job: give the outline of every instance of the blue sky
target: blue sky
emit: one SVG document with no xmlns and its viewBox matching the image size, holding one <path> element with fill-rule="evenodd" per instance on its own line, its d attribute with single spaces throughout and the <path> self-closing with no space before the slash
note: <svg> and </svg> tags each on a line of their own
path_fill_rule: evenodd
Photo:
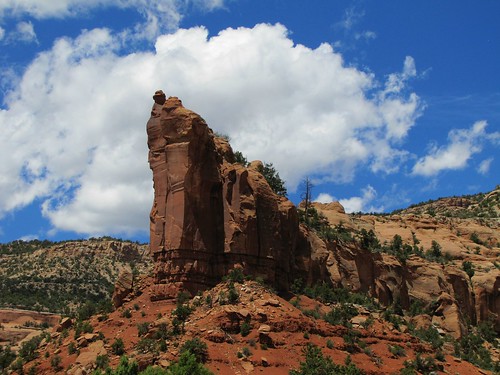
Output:
<svg viewBox="0 0 500 375">
<path fill-rule="evenodd" d="M 297 204 L 305 176 L 314 181 L 313 197 L 320 201 L 340 200 L 348 211 L 389 211 L 429 199 L 488 191 L 499 185 L 500 61 L 499 1 L 410 1 L 180 0 L 14 0 L 0 1 L 0 242 L 35 238 L 56 240 L 105 235 L 147 241 L 152 192 L 151 173 L 148 166 L 145 126 L 152 103 L 151 96 L 157 88 L 182 99 L 185 106 L 201 114 L 213 129 L 230 136 L 232 146 L 250 158 L 272 162 L 287 183 L 291 199 Z"/>
</svg>

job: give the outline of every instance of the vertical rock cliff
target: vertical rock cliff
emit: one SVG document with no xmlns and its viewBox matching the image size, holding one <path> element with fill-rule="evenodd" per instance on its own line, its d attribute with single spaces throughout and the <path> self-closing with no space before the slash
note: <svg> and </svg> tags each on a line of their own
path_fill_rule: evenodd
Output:
<svg viewBox="0 0 500 375">
<path fill-rule="evenodd" d="M 235 266 L 242 267 L 246 273 L 259 276 L 280 288 L 287 288 L 297 240 L 298 224 L 296 209 L 290 201 L 276 196 L 256 167 L 245 167 L 234 162 L 234 154 L 227 142 L 215 136 L 204 120 L 197 114 L 183 107 L 181 101 L 175 97 L 166 98 L 162 91 L 158 91 L 153 97 L 155 101 L 147 126 L 150 166 L 153 172 L 154 192 L 154 201 L 150 216 L 151 222 L 151 250 L 155 263 L 156 295 L 152 298 L 163 298 L 173 295 L 179 287 L 194 292 L 214 285 Z"/>
</svg>

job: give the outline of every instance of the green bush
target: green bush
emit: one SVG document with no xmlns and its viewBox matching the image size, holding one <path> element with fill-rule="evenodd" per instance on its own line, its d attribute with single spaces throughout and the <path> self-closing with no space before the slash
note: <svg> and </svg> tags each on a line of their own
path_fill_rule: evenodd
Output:
<svg viewBox="0 0 500 375">
<path fill-rule="evenodd" d="M 406 353 L 403 347 L 399 345 L 395 344 L 397 345 L 388 345 L 389 352 L 394 356 L 398 358 L 404 356 L 406 356 Z"/>
<path fill-rule="evenodd" d="M 340 365 L 336 364 L 328 357 L 324 357 L 321 349 L 314 345 L 308 344 L 303 350 L 306 359 L 302 362 L 301 361 L 299 370 L 290 370 L 289 375 L 326 375 L 330 374 L 347 375 L 359 375 L 363 374 L 362 370 L 358 369 L 355 365 L 351 363 L 348 365 Z"/>
<path fill-rule="evenodd" d="M 76 346 L 74 342 L 70 342 L 68 346 L 68 354 L 71 355 L 77 352 Z"/>
<path fill-rule="evenodd" d="M 242 269 L 238 267 L 231 270 L 229 272 L 226 277 L 226 279 L 232 282 L 243 283 L 245 280 L 245 276 Z"/>
<path fill-rule="evenodd" d="M 41 336 L 36 336 L 38 337 L 34 337 L 27 341 L 22 343 L 20 349 L 18 353 L 21 358 L 26 361 L 30 361 L 36 358 L 37 357 L 37 353 L 36 351 L 42 339 Z"/>
<path fill-rule="evenodd" d="M 228 295 L 228 301 L 230 304 L 234 304 L 238 302 L 239 300 L 239 294 L 234 285 L 231 281 L 229 284 Z"/>
<path fill-rule="evenodd" d="M 50 364 L 51 362 L 51 367 L 56 371 L 58 371 L 62 369 L 61 364 L 62 360 L 60 356 L 58 355 L 56 355 L 51 359 Z"/>
<path fill-rule="evenodd" d="M 500 361 L 494 362 L 491 357 L 491 353 L 484 346 L 484 339 L 480 336 L 471 332 L 468 334 L 463 336 L 462 339 L 454 344 L 455 348 L 455 355 L 479 367 L 489 370 L 500 370 Z"/>
<path fill-rule="evenodd" d="M 137 351 L 144 354 L 149 353 L 153 353 L 157 354 L 159 350 L 158 347 L 157 343 L 155 340 L 147 338 L 141 338 L 137 344 L 136 347 Z"/>
<path fill-rule="evenodd" d="M 193 339 L 189 340 L 184 343 L 180 350 L 181 353 L 189 352 L 194 355 L 197 361 L 201 363 L 205 363 L 208 359 L 208 348 L 205 342 L 204 342 L 198 338 Z"/>
<path fill-rule="evenodd" d="M 462 264 L 462 268 L 465 273 L 471 278 L 474 276 L 475 272 L 473 264 L 469 261 L 463 261 Z"/>
<path fill-rule="evenodd" d="M 96 366 L 97 368 L 105 370 L 106 369 L 109 367 L 109 359 L 108 355 L 98 355 L 96 358 Z"/>
<path fill-rule="evenodd" d="M 430 357 L 430 356 L 423 358 L 421 356 L 418 352 L 414 361 L 405 361 L 404 364 L 406 372 L 400 372 L 403 374 L 414 374 L 416 371 L 422 374 L 428 374 L 432 372 L 440 370 L 440 368 L 435 362 L 434 358 Z"/>
<path fill-rule="evenodd" d="M 125 350 L 124 349 L 124 343 L 122 339 L 120 338 L 116 338 L 111 347 L 112 348 L 112 352 L 116 355 L 120 355 L 124 354 Z"/>
<path fill-rule="evenodd" d="M 173 364 L 168 368 L 167 375 L 213 375 L 213 373 L 196 360 L 196 356 L 188 351 L 184 351 L 181 355 L 178 362 Z"/>
<path fill-rule="evenodd" d="M 358 315 L 358 311 L 353 305 L 347 304 L 342 304 L 332 308 L 330 312 L 324 315 L 324 320 L 333 325 L 342 325 L 347 327 L 351 327 L 350 319 L 357 315 Z"/>
<path fill-rule="evenodd" d="M 417 337 L 426 342 L 430 343 L 433 349 L 437 349 L 442 347 L 444 343 L 444 341 L 435 327 L 431 326 L 427 329 L 423 328 L 413 330 L 412 334 Z"/>
<path fill-rule="evenodd" d="M 240 328 L 240 332 L 243 337 L 247 337 L 251 330 L 251 324 L 247 321 L 245 321 L 241 323 Z"/>
<path fill-rule="evenodd" d="M 9 366 L 12 363 L 16 357 L 15 353 L 13 352 L 9 346 L 4 347 L 0 345 L 0 373 L 3 373 Z"/>
<path fill-rule="evenodd" d="M 328 339 L 326 343 L 327 348 L 332 349 L 334 348 L 334 342 L 330 339 Z"/>
<path fill-rule="evenodd" d="M 143 322 L 138 324 L 137 323 L 138 335 L 139 337 L 143 336 L 148 333 L 149 329 L 150 322 Z"/>
</svg>

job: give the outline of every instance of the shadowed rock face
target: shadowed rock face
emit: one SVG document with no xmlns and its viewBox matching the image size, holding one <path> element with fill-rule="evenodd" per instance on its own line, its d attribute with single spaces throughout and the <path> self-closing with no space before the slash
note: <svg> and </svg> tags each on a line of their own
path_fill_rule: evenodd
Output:
<svg viewBox="0 0 500 375">
<path fill-rule="evenodd" d="M 262 175 L 254 168 L 246 168 L 234 162 L 234 155 L 227 141 L 216 137 L 200 116 L 184 107 L 178 98 L 171 97 L 166 100 L 161 96 L 155 96 L 155 102 L 147 126 L 150 166 L 152 170 L 155 195 L 150 217 L 151 252 L 155 261 L 156 298 L 170 297 L 180 286 L 193 293 L 214 285 L 235 266 L 241 266 L 246 273 L 260 276 L 280 288 L 287 288 L 291 262 L 295 247 L 298 230 L 298 220 L 295 208 L 287 199 L 280 199 L 274 194 Z"/>
</svg>

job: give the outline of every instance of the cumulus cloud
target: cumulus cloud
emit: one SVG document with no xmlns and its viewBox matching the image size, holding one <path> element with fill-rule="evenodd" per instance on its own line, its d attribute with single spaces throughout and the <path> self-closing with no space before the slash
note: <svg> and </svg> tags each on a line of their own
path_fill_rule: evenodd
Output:
<svg viewBox="0 0 500 375">
<path fill-rule="evenodd" d="M 488 173 L 490 169 L 492 163 L 494 159 L 493 158 L 489 158 L 484 160 L 479 164 L 478 171 L 479 173 L 484 175 Z"/>
<path fill-rule="evenodd" d="M 260 24 L 252 28 L 226 29 L 210 39 L 206 29 L 199 27 L 159 36 L 153 52 L 139 52 L 123 56 L 118 53 L 121 38 L 106 29 L 88 30 L 75 39 L 60 38 L 50 50 L 40 53 L 27 69 L 6 99 L 6 107 L 0 111 L 0 158 L 9 162 L 0 164 L 0 215 L 28 204 L 38 198 L 43 200 L 43 213 L 56 229 L 70 230 L 91 235 L 143 232 L 148 231 L 148 213 L 152 198 L 151 173 L 148 168 L 145 126 L 152 103 L 151 94 L 160 87 L 169 95 L 179 96 L 187 107 L 201 114 L 214 129 L 230 136 L 234 147 L 253 159 L 272 161 L 292 190 L 306 175 L 316 175 L 320 180 L 351 181 L 359 166 L 368 165 L 374 170 L 395 171 L 406 152 L 397 147 L 412 126 L 419 111 L 419 98 L 415 95 L 371 95 L 377 86 L 373 75 L 344 65 L 342 57 L 326 43 L 314 49 L 294 44 L 284 26 Z"/>
<path fill-rule="evenodd" d="M 144 21 L 127 30 L 123 30 L 122 37 L 130 41 L 130 38 L 141 39 L 153 39 L 162 33 L 172 31 L 178 28 L 185 10 L 190 6 L 196 7 L 208 11 L 224 7 L 224 0 L 52 0 L 48 1 L 32 0 L 2 0 L 0 4 L 0 19 L 11 16 L 17 17 L 28 16 L 38 19 L 74 17 L 101 8 L 134 9 L 143 16 Z"/>
<path fill-rule="evenodd" d="M 418 159 L 412 170 L 413 175 L 430 176 L 434 176 L 445 170 L 457 170 L 465 168 L 473 155 L 479 153 L 482 149 L 484 142 L 489 139 L 494 139 L 496 133 L 486 133 L 487 121 L 478 121 L 472 125 L 471 129 L 454 129 L 449 132 L 448 137 L 449 142 L 448 145 L 439 147 L 436 144 L 431 146 L 428 155 Z"/>
<path fill-rule="evenodd" d="M 368 185 L 366 188 L 362 189 L 362 195 L 349 198 L 339 200 L 340 204 L 345 208 L 346 213 L 361 212 L 382 212 L 384 207 L 375 207 L 372 203 L 377 196 L 377 192 L 372 186 Z"/>
<path fill-rule="evenodd" d="M 5 34 L 5 29 L 1 27 L 0 28 L 0 42 L 3 38 L 4 40 Z"/>
<path fill-rule="evenodd" d="M 325 203 L 330 203 L 336 200 L 335 199 L 332 195 L 331 195 L 327 193 L 320 193 L 316 199 L 314 199 L 314 202 Z"/>
</svg>

